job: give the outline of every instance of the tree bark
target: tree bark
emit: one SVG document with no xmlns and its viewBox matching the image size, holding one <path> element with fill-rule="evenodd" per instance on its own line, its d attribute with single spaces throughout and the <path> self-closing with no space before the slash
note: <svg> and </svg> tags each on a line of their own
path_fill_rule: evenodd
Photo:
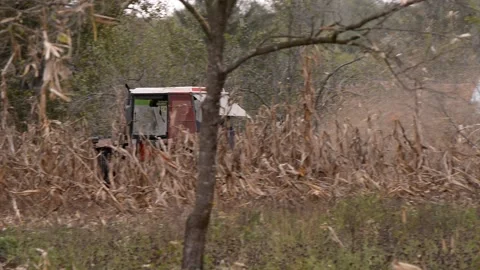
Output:
<svg viewBox="0 0 480 270">
<path fill-rule="evenodd" d="M 226 75 L 223 63 L 223 59 L 225 40 L 224 35 L 227 22 L 231 10 L 229 6 L 229 1 L 220 1 L 214 6 L 207 6 L 210 29 L 207 46 L 208 56 L 207 79 L 207 94 L 205 99 L 202 104 L 202 126 L 200 130 L 200 147 L 198 165 L 199 171 L 196 188 L 196 199 L 194 208 L 187 220 L 186 226 L 182 265 L 182 269 L 195 270 L 199 270 L 203 269 L 203 260 L 205 248 L 206 238 L 211 212 L 213 205 L 216 180 L 216 160 L 218 129 L 220 118 L 219 114 L 221 93 L 225 83 Z"/>
<path fill-rule="evenodd" d="M 210 215 L 213 206 L 215 186 L 216 181 L 215 177 L 216 173 L 215 163 L 217 147 L 218 125 L 220 119 L 219 112 L 219 101 L 225 78 L 224 74 L 217 72 L 210 62 L 208 69 L 207 88 L 207 95 L 202 105 L 202 126 L 200 130 L 200 148 L 198 166 L 199 172 L 196 189 L 196 197 L 195 206 L 187 221 L 186 225 L 183 262 L 182 263 L 182 269 L 194 270 L 203 269 L 203 257 L 206 239 L 206 235 L 209 223 Z"/>
</svg>

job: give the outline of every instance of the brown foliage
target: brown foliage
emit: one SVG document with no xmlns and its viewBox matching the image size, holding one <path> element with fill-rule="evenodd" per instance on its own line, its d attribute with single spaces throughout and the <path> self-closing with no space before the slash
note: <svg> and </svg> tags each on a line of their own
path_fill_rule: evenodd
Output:
<svg viewBox="0 0 480 270">
<path fill-rule="evenodd" d="M 281 204 L 298 204 L 308 201 L 326 201 L 355 194 L 375 192 L 387 196 L 401 197 L 416 200 L 440 201 L 453 200 L 468 203 L 478 199 L 480 158 L 476 155 L 465 155 L 455 142 L 441 149 L 423 147 L 419 153 L 415 137 L 406 134 L 400 121 L 396 121 L 394 130 L 390 132 L 375 129 L 373 120 L 368 121 L 368 128 L 360 129 L 348 123 L 337 123 L 335 130 L 316 131 L 310 139 L 302 135 L 304 131 L 303 108 L 276 105 L 270 109 L 264 109 L 238 133 L 235 149 L 229 149 L 224 131 L 220 132 L 219 142 L 216 197 L 220 203 L 238 203 L 265 200 Z M 186 206 L 193 203 L 195 190 L 197 137 L 185 133 L 177 145 L 162 151 L 155 149 L 151 160 L 140 162 L 130 150 L 118 149 L 111 162 L 113 170 L 110 190 L 103 186 L 99 171 L 95 152 L 82 126 L 78 124 L 56 124 L 49 133 L 42 135 L 33 127 L 27 132 L 4 131 L 0 136 L 0 198 L 3 214 L 16 214 L 19 219 L 24 215 L 47 216 L 53 212 L 88 211 L 92 208 L 125 212 Z M 276 115 L 280 111 L 287 112 L 283 121 L 279 122 Z M 188 150 L 192 145 L 195 151 Z"/>
</svg>

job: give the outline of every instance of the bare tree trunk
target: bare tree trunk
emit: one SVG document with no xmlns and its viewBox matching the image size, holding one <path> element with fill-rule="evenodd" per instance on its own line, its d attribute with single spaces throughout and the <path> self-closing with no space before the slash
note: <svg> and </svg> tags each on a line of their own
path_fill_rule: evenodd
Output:
<svg viewBox="0 0 480 270">
<path fill-rule="evenodd" d="M 226 75 L 223 64 L 223 58 L 225 41 L 224 34 L 228 17 L 231 11 L 227 0 L 219 3 L 215 6 L 207 6 L 208 12 L 208 19 L 210 27 L 210 36 L 207 44 L 208 56 L 207 81 L 207 95 L 202 105 L 202 126 L 200 130 L 200 148 L 198 165 L 199 173 L 197 181 L 195 206 L 187 221 L 186 226 L 184 247 L 183 254 L 182 269 L 195 270 L 203 269 L 203 261 L 207 231 L 214 199 L 216 179 L 216 156 L 217 148 L 218 126 L 221 119 L 219 114 L 221 93 L 225 83 Z"/>
<path fill-rule="evenodd" d="M 203 257 L 207 230 L 214 199 L 216 167 L 215 166 L 217 146 L 218 124 L 220 119 L 219 112 L 219 102 L 221 91 L 223 87 L 225 75 L 218 73 L 210 62 L 207 81 L 207 95 L 202 106 L 202 126 L 200 132 L 200 149 L 198 165 L 199 173 L 196 189 L 196 197 L 195 206 L 187 221 L 186 225 L 184 249 L 184 255 L 182 265 L 182 269 L 203 269 Z"/>
<path fill-rule="evenodd" d="M 346 31 L 358 29 L 370 22 L 386 16 L 413 4 L 425 1 L 426 0 L 408 0 L 389 9 L 362 19 L 360 21 L 333 31 L 330 36 L 321 36 L 319 31 L 316 36 L 309 36 L 288 41 L 283 41 L 259 47 L 233 61 L 230 65 L 225 66 L 223 58 L 225 41 L 224 33 L 233 8 L 238 0 L 206 0 L 207 20 L 186 0 L 179 0 L 198 22 L 207 37 L 208 63 L 207 78 L 207 95 L 202 104 L 202 126 L 200 132 L 200 148 L 198 168 L 199 172 L 196 189 L 196 197 L 194 209 L 188 218 L 186 226 L 182 265 L 182 269 L 193 270 L 202 270 L 206 239 L 214 198 L 216 179 L 216 159 L 220 104 L 221 94 L 227 75 L 248 60 L 254 57 L 285 49 L 316 44 L 334 44 L 347 45 L 359 38 L 357 36 L 342 38 L 337 37 Z"/>
</svg>

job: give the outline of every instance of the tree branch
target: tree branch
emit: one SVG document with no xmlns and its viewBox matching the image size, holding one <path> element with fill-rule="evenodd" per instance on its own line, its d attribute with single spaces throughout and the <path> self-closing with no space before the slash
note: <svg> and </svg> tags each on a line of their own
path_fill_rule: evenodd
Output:
<svg viewBox="0 0 480 270">
<path fill-rule="evenodd" d="M 256 91 L 242 89 L 239 91 L 246 92 L 247 92 L 255 95 L 261 103 L 269 109 L 271 109 L 271 108 L 268 104 Z"/>
<path fill-rule="evenodd" d="M 367 30 L 369 31 L 373 30 L 386 31 L 399 32 L 403 32 L 419 34 L 430 34 L 435 36 L 444 37 L 448 37 L 448 33 L 444 32 L 445 33 L 428 31 L 423 31 L 404 29 L 398 28 L 378 27 L 365 27 L 367 28 L 363 28 L 356 30 L 359 31 Z"/>
<path fill-rule="evenodd" d="M 423 2 L 426 0 L 407 0 L 405 3 L 401 4 L 397 4 L 395 5 L 391 8 L 378 13 L 367 17 L 356 23 L 347 26 L 343 29 L 346 31 L 354 30 L 359 28 L 365 25 L 370 22 L 389 15 L 405 8 L 409 6 L 413 5 L 417 3 Z"/>
<path fill-rule="evenodd" d="M 321 94 L 322 94 L 330 78 L 334 75 L 340 70 L 344 67 L 345 67 L 361 60 L 365 57 L 363 56 L 359 56 L 361 57 L 355 58 L 355 59 L 345 63 L 338 66 L 323 79 L 319 90 L 317 91 L 315 101 L 315 107 L 317 107 L 320 99 Z"/>
<path fill-rule="evenodd" d="M 314 38 L 310 37 L 288 41 L 282 42 L 258 48 L 254 50 L 250 53 L 244 56 L 239 58 L 226 68 L 225 73 L 227 74 L 233 71 L 245 62 L 250 59 L 257 56 L 263 55 L 277 51 L 290 48 L 318 44 L 347 44 L 359 38 L 357 36 L 349 38 L 337 40 L 335 37 L 329 36 L 331 37 L 322 37 Z"/>
<path fill-rule="evenodd" d="M 203 31 L 210 40 L 211 37 L 211 32 L 210 27 L 207 22 L 205 18 L 198 12 L 198 10 L 185 0 L 177 0 L 179 1 L 183 4 L 188 11 L 193 15 L 198 22 L 202 28 Z"/>
<path fill-rule="evenodd" d="M 339 35 L 348 31 L 357 30 L 368 23 L 390 15 L 411 5 L 426 1 L 424 0 L 410 0 L 402 4 L 396 4 L 391 8 L 368 17 L 356 23 L 351 24 L 335 31 L 330 36 L 324 37 L 305 37 L 305 38 L 275 43 L 267 46 L 258 47 L 249 53 L 237 59 L 224 70 L 226 74 L 230 73 L 236 69 L 245 62 L 254 57 L 285 49 L 309 45 L 320 44 L 332 44 L 347 45 L 360 37 L 356 36 L 344 39 L 337 39 Z M 184 1 L 186 0 L 179 0 Z"/>
</svg>

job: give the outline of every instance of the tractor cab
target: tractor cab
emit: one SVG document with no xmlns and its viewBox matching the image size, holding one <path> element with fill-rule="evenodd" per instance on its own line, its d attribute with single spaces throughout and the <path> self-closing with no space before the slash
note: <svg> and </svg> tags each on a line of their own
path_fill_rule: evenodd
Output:
<svg viewBox="0 0 480 270">
<path fill-rule="evenodd" d="M 178 137 L 179 132 L 185 130 L 190 133 L 196 133 L 200 131 L 202 121 L 201 104 L 206 95 L 206 89 L 203 87 L 167 87 L 163 88 L 140 88 L 128 89 L 128 97 L 125 111 L 128 128 L 131 139 L 137 140 L 141 138 L 147 138 L 151 140 L 160 140 L 169 141 Z M 220 115 L 230 118 L 233 117 L 250 117 L 237 103 L 229 104 L 229 94 L 223 90 L 220 105 Z"/>
<path fill-rule="evenodd" d="M 127 125 L 124 135 L 115 142 L 108 138 L 101 139 L 95 136 L 92 140 L 95 148 L 99 155 L 98 160 L 105 183 L 109 186 L 109 168 L 108 163 L 113 150 L 112 146 L 128 147 L 134 151 L 141 161 L 147 160 L 150 155 L 155 151 L 150 147 L 160 140 L 166 145 L 176 138 L 181 132 L 198 133 L 201 127 L 202 118 L 201 105 L 207 93 L 205 87 L 175 87 L 153 88 L 136 88 L 130 89 L 127 85 L 128 95 L 125 105 L 125 117 Z M 251 117 L 238 104 L 229 102 L 229 96 L 227 92 L 223 91 L 220 101 L 220 115 L 228 119 L 240 117 L 240 118 Z M 233 147 L 234 133 L 230 125 L 228 132 L 230 147 Z"/>
</svg>

